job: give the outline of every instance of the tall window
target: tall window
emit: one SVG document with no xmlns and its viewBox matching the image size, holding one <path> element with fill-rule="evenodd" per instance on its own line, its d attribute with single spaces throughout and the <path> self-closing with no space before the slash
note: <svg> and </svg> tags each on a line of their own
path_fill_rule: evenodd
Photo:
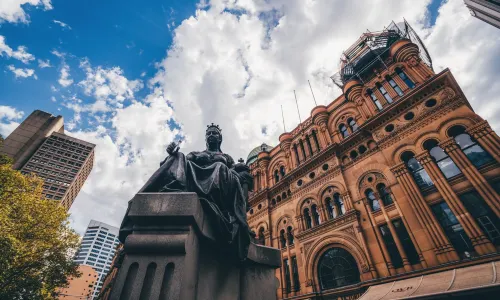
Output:
<svg viewBox="0 0 500 300">
<path fill-rule="evenodd" d="M 365 193 L 366 197 L 371 208 L 373 212 L 380 210 L 380 205 L 373 192 L 371 189 L 367 189 Z"/>
<path fill-rule="evenodd" d="M 342 248 L 331 248 L 322 255 L 318 263 L 318 274 L 321 290 L 327 290 L 357 283 L 360 281 L 360 274 L 355 260 L 349 252 Z"/>
<path fill-rule="evenodd" d="M 376 187 L 382 201 L 385 206 L 389 205 L 393 203 L 393 200 L 389 192 L 384 184 L 380 183 Z"/>
<path fill-rule="evenodd" d="M 379 83 L 376 84 L 376 85 L 379 90 L 384 97 L 387 101 L 389 104 L 393 102 L 393 100 L 392 98 L 383 86 Z"/>
<path fill-rule="evenodd" d="M 486 234 L 492 243 L 496 245 L 500 245 L 500 220 L 493 212 L 483 199 L 476 191 L 472 191 L 459 196 L 461 201 L 469 212 L 476 220 L 485 234 Z"/>
<path fill-rule="evenodd" d="M 310 213 L 309 208 L 305 208 L 303 212 L 304 216 L 305 223 L 306 227 L 306 229 L 312 228 L 312 219 Z"/>
<path fill-rule="evenodd" d="M 385 225 L 380 226 L 380 231 L 390 257 L 390 259 L 392 263 L 395 268 L 399 268 L 403 266 L 403 262 L 400 254 L 397 248 L 396 244 L 387 224 L 383 224 Z"/>
<path fill-rule="evenodd" d="M 351 132 L 353 132 L 357 131 L 359 127 L 358 126 L 355 120 L 353 119 L 355 118 L 349 118 L 347 121 L 348 124 L 351 130 Z"/>
<path fill-rule="evenodd" d="M 292 268 L 292 274 L 294 286 L 294 291 L 299 291 L 300 289 L 300 283 L 298 269 L 297 260 L 296 256 L 294 256 L 291 258 Z"/>
<path fill-rule="evenodd" d="M 288 259 L 284 259 L 283 267 L 285 268 L 285 289 L 286 293 L 290 293 L 291 291 L 291 282 L 289 266 L 289 261 Z"/>
<path fill-rule="evenodd" d="M 380 102 L 376 96 L 373 92 L 372 90 L 369 90 L 367 91 L 372 100 L 378 109 L 378 110 L 382 110 L 383 108 Z"/>
<path fill-rule="evenodd" d="M 404 152 L 402 155 L 402 159 L 405 163 L 408 169 L 411 173 L 416 183 L 421 190 L 434 185 L 431 179 L 428 174 L 418 161 L 414 158 L 414 154 L 411 152 Z"/>
<path fill-rule="evenodd" d="M 278 170 L 275 170 L 274 175 L 275 183 L 278 183 L 279 181 L 279 175 Z"/>
<path fill-rule="evenodd" d="M 286 173 L 285 168 L 286 167 L 282 166 L 280 168 L 280 173 L 282 177 L 284 177 Z"/>
<path fill-rule="evenodd" d="M 298 152 L 297 145 L 295 144 L 294 143 L 293 148 L 296 158 L 297 163 L 300 163 L 300 158 Z"/>
<path fill-rule="evenodd" d="M 465 128 L 461 126 L 454 126 L 448 130 L 448 135 L 453 137 L 463 152 L 468 158 L 474 166 L 478 168 L 492 161 L 493 161 L 493 157 L 487 152 L 478 144 L 473 140 L 471 136 L 465 132 Z"/>
<path fill-rule="evenodd" d="M 387 81 L 394 90 L 399 96 L 403 96 L 403 93 L 401 89 L 397 84 L 390 76 L 386 76 L 386 79 Z"/>
<path fill-rule="evenodd" d="M 281 248 L 285 248 L 287 245 L 287 241 L 285 231 L 283 228 L 280 232 L 280 244 Z"/>
<path fill-rule="evenodd" d="M 311 146 L 310 137 L 309 135 L 306 135 L 306 141 L 310 155 L 314 154 L 313 153 L 312 144 Z"/>
<path fill-rule="evenodd" d="M 320 149 L 320 147 L 317 136 L 316 130 L 313 130 L 312 133 L 313 139 L 315 143 L 318 153 Z"/>
<path fill-rule="evenodd" d="M 303 142 L 302 140 L 299 140 L 299 144 L 303 155 L 305 161 L 306 155 L 306 154 Z"/>
<path fill-rule="evenodd" d="M 400 240 L 404 250 L 410 263 L 411 264 L 415 264 L 420 262 L 419 256 L 411 239 L 404 224 L 401 219 L 400 219 L 392 221 L 392 222 L 395 228 L 397 236 L 398 236 L 399 240 Z"/>
<path fill-rule="evenodd" d="M 339 126 L 339 130 L 343 138 L 344 138 L 348 137 L 349 133 L 346 126 L 344 124 L 340 124 Z"/>
<path fill-rule="evenodd" d="M 431 206 L 433 212 L 448 238 L 454 247 L 457 252 L 461 255 L 463 255 L 465 251 L 470 252 L 474 250 L 470 240 L 463 228 L 449 207 L 446 202 L 442 202 Z"/>
<path fill-rule="evenodd" d="M 258 243 L 261 245 L 265 245 L 265 240 L 264 229 L 262 226 L 259 230 L 258 239 Z"/>
<path fill-rule="evenodd" d="M 438 142 L 435 140 L 428 140 L 423 145 L 426 150 L 428 150 L 431 156 L 447 179 L 455 176 L 461 174 L 461 172 L 454 162 L 446 153 L 443 149 L 438 146 Z"/>
<path fill-rule="evenodd" d="M 329 218 L 331 219 L 335 218 L 336 215 L 335 214 L 334 206 L 331 199 L 329 197 L 325 199 L 325 203 L 328 213 Z"/>
<path fill-rule="evenodd" d="M 345 213 L 345 209 L 343 201 L 339 193 L 335 193 L 333 196 L 334 202 L 335 208 L 336 206 L 337 213 L 339 216 L 344 214 Z"/>
<path fill-rule="evenodd" d="M 311 206 L 312 213 L 314 220 L 315 225 L 317 225 L 321 224 L 320 216 L 318 210 L 317 211 L 317 207 L 315 204 Z"/>
<path fill-rule="evenodd" d="M 404 81 L 407 86 L 411 89 L 415 87 L 415 85 L 411 79 L 399 68 L 396 68 L 395 70 L 399 77 Z"/>
<path fill-rule="evenodd" d="M 287 229 L 287 235 L 288 241 L 288 245 L 290 245 L 290 246 L 294 244 L 294 238 L 293 233 L 292 229 L 293 230 L 291 226 L 288 226 Z"/>
</svg>

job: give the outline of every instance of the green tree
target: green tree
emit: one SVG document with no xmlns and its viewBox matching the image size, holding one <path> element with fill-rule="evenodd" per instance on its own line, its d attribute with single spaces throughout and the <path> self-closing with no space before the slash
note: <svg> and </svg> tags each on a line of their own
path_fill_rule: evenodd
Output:
<svg viewBox="0 0 500 300">
<path fill-rule="evenodd" d="M 0 165 L 0 299 L 57 299 L 57 288 L 67 286 L 67 276 L 80 276 L 76 265 L 72 260 L 71 251 L 75 251 L 79 243 L 78 235 L 69 227 L 68 214 L 63 207 L 56 202 L 42 198 L 42 188 L 43 180 L 33 175 L 24 175 L 17 171 L 12 169 L 10 165 Z"/>
<path fill-rule="evenodd" d="M 13 163 L 13 159 L 6 155 L 2 154 L 0 154 L 0 165 L 11 164 Z M 4 139 L 0 133 L 0 148 L 2 147 L 4 140 Z"/>
</svg>

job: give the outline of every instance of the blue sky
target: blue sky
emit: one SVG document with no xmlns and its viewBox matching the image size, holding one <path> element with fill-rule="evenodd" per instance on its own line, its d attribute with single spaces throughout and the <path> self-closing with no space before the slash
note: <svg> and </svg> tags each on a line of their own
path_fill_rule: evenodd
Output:
<svg viewBox="0 0 500 300">
<path fill-rule="evenodd" d="M 29 0 L 13 0 L 0 3 L 0 134 L 7 135 L 36 108 L 64 117 L 66 133 L 96 144 L 96 160 L 91 174 L 71 209 L 73 227 L 81 233 L 92 218 L 115 225 L 120 223 L 128 201 L 154 171 L 165 156 L 165 146 L 180 135 L 186 137 L 181 151 L 200 150 L 204 145 L 203 137 L 205 125 L 213 122 L 222 126 L 224 138 L 223 150 L 235 158 L 246 157 L 249 151 L 261 143 L 276 145 L 283 128 L 281 114 L 283 108 L 287 131 L 299 123 L 293 92 L 297 93 L 299 108 L 303 121 L 314 106 L 307 81 L 311 82 L 318 104 L 328 104 L 341 94 L 329 78 L 338 70 L 340 54 L 364 32 L 381 30 L 392 21 L 399 22 L 406 19 L 419 34 L 430 53 L 436 73 L 449 67 L 474 109 L 496 129 L 500 129 L 500 84 L 496 79 L 500 74 L 500 30 L 472 17 L 461 0 L 388 0 L 384 1 L 362 0 L 204 0 L 198 1 L 120 0 Z"/>
</svg>

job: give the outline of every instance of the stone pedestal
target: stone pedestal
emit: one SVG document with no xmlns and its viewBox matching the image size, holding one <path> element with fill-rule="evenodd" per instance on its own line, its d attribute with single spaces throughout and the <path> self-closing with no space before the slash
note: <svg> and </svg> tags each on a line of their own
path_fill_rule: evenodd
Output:
<svg viewBox="0 0 500 300">
<path fill-rule="evenodd" d="M 120 238 L 124 243 L 124 259 L 111 292 L 110 300 L 172 300 L 176 299 L 187 300 L 267 300 L 276 299 L 278 284 L 274 271 L 281 263 L 279 250 L 251 243 L 246 261 L 241 262 L 217 240 L 218 223 L 209 210 L 205 209 L 195 193 L 139 193 L 132 199 L 126 217 L 126 227 L 132 230 L 121 232 Z"/>
</svg>

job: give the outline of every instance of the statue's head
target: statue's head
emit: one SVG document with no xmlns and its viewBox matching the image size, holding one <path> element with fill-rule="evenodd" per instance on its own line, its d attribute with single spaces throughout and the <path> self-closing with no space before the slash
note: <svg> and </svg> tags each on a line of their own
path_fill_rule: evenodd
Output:
<svg viewBox="0 0 500 300">
<path fill-rule="evenodd" d="M 222 137 L 221 130 L 219 126 L 212 123 L 211 125 L 207 125 L 206 136 L 205 141 L 206 139 L 206 143 L 207 149 L 217 149 L 218 151 L 222 151 L 220 147 L 222 142 Z"/>
</svg>

